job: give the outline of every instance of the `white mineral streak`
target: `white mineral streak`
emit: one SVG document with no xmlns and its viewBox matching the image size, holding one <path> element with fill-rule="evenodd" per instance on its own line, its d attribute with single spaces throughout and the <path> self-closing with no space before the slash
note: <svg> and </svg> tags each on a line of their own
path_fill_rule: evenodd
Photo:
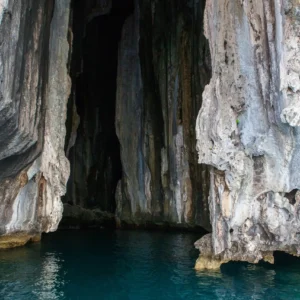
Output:
<svg viewBox="0 0 300 300">
<path fill-rule="evenodd" d="M 176 173 L 176 177 L 177 179 L 175 189 L 175 198 L 177 217 L 180 224 L 182 221 L 183 208 L 182 205 L 182 195 L 181 193 L 183 189 L 182 190 L 181 174 L 183 173 L 182 166 L 183 145 L 184 144 L 183 139 L 183 130 L 182 126 L 178 126 L 178 131 L 175 138 L 175 155 L 176 161 L 175 159 L 176 169 L 175 167 Z"/>
<path fill-rule="evenodd" d="M 50 46 L 50 51 L 48 101 L 48 106 L 45 123 L 46 123 L 44 142 L 44 149 L 42 155 L 42 160 L 41 171 L 47 183 L 44 199 L 45 203 L 44 216 L 50 218 L 47 231 L 52 231 L 56 230 L 62 215 L 63 207 L 60 197 L 65 194 L 67 181 L 69 177 L 69 162 L 65 156 L 64 147 L 66 131 L 65 127 L 67 103 L 70 92 L 71 84 L 67 69 L 68 53 L 69 46 L 66 38 L 67 36 L 69 21 L 69 0 L 65 1 L 55 1 L 55 8 L 51 27 Z"/>
<path fill-rule="evenodd" d="M 126 191 L 126 195 L 130 201 L 129 206 L 133 215 L 140 212 L 149 212 L 151 209 L 151 174 L 149 169 L 142 154 L 143 150 L 143 134 L 141 126 L 143 98 L 142 97 L 142 88 L 141 73 L 139 55 L 139 11 L 137 7 L 134 14 L 129 17 L 124 23 L 119 50 L 119 58 L 117 84 L 116 127 L 116 132 L 120 141 L 121 147 L 121 156 L 123 172 L 123 186 Z M 121 217 L 123 213 L 123 208 L 125 201 L 120 192 L 120 196 L 117 199 L 117 208 L 116 213 L 117 217 Z M 121 189 L 121 182 L 118 187 Z"/>
<path fill-rule="evenodd" d="M 1 25 L 2 18 L 5 11 L 8 5 L 8 0 L 0 0 L 0 23 Z"/>
<path fill-rule="evenodd" d="M 299 78 L 300 70 L 300 21 L 299 0 L 206 0 L 205 33 L 209 41 L 212 60 L 212 77 L 203 94 L 203 105 L 199 113 L 196 126 L 197 134 L 197 148 L 200 163 L 211 165 L 210 214 L 213 231 L 212 236 L 213 255 L 220 255 L 222 260 L 234 259 L 255 262 L 268 256 L 268 251 L 281 250 L 297 254 L 300 250 L 300 205 L 298 193 L 285 195 L 295 189 L 300 189 L 300 128 L 300 82 Z"/>
<path fill-rule="evenodd" d="M 135 13 L 125 21 L 119 46 L 116 111 L 116 130 L 120 143 L 123 177 L 117 188 L 117 207 L 116 214 L 118 218 L 125 223 L 138 224 L 174 225 L 183 227 L 204 224 L 204 215 L 201 211 L 202 199 L 196 188 L 196 181 L 207 176 L 201 175 L 196 165 L 194 154 L 191 150 L 194 133 L 190 126 L 193 122 L 194 116 L 193 107 L 198 106 L 198 95 L 192 93 L 193 87 L 192 76 L 194 65 L 199 63 L 195 57 L 195 64 L 189 55 L 192 45 L 198 43 L 198 37 L 194 40 L 194 31 L 192 26 L 185 30 L 184 22 L 191 19 L 193 15 L 181 17 L 182 9 L 177 9 L 176 4 L 172 10 L 173 27 L 168 38 L 163 35 L 165 23 L 163 14 L 161 14 L 163 5 L 158 1 L 149 5 L 149 1 L 135 1 Z M 195 4 L 196 8 L 202 10 L 202 6 Z M 149 45 L 153 45 L 153 49 L 149 53 Z M 148 20 L 149 8 L 152 13 Z M 145 20 L 150 23 L 145 27 Z M 190 3 L 182 2 L 189 7 Z M 152 31 L 148 33 L 150 26 Z"/>
<path fill-rule="evenodd" d="M 12 207 L 13 212 L 12 217 L 10 223 L 6 227 L 7 233 L 23 231 L 26 232 L 31 232 L 34 228 L 35 223 L 37 216 L 35 207 L 37 206 L 37 201 L 38 197 L 37 192 L 37 185 L 34 181 L 30 181 L 19 191 L 18 195 L 13 204 L 13 209 Z M 27 204 L 30 200 L 30 205 Z"/>
</svg>

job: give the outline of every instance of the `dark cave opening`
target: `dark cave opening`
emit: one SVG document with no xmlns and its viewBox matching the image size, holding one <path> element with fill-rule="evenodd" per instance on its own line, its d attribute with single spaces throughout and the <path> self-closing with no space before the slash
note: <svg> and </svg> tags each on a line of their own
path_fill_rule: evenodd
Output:
<svg viewBox="0 0 300 300">
<path fill-rule="evenodd" d="M 121 0 L 107 1 L 91 0 L 87 1 L 73 0 L 71 10 L 69 37 L 71 48 L 69 67 L 72 84 L 72 89 L 69 101 L 66 125 L 67 129 L 65 151 L 71 165 L 71 173 L 67 188 L 67 193 L 62 202 L 88 209 L 98 208 L 103 211 L 114 213 L 115 209 L 115 192 L 117 184 L 122 176 L 122 167 L 120 157 L 120 147 L 115 128 L 116 90 L 118 55 L 118 46 L 124 21 L 133 11 L 134 7 L 133 0 Z"/>
<path fill-rule="evenodd" d="M 207 199 L 208 187 L 208 167 L 199 166 L 195 145 L 196 137 L 195 126 L 197 115 L 201 106 L 201 95 L 210 78 L 209 49 L 207 41 L 203 33 L 203 24 L 204 2 L 190 5 L 188 0 L 183 1 L 150 3 L 146 1 L 120 0 L 72 0 L 68 41 L 70 46 L 68 66 L 73 88 L 68 103 L 65 151 L 71 166 L 71 172 L 68 183 L 66 196 L 63 198 L 64 208 L 63 224 L 70 217 L 75 226 L 83 219 L 90 218 L 92 226 L 102 223 L 103 212 L 107 212 L 117 227 L 156 224 L 168 224 L 177 227 L 201 226 L 210 229 Z"/>
</svg>

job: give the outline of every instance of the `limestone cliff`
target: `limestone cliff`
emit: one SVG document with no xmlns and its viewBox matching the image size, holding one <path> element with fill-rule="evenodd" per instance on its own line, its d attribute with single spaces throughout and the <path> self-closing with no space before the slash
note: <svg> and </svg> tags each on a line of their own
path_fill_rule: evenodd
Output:
<svg viewBox="0 0 300 300">
<path fill-rule="evenodd" d="M 51 0 L 0 0 L 0 247 L 9 247 L 23 244 L 41 233 L 56 230 L 62 215 L 63 206 L 60 197 L 65 194 L 66 217 L 76 224 L 76 217 L 82 215 L 85 223 L 111 222 L 111 216 L 115 213 L 119 224 L 193 226 L 212 227 L 212 233 L 196 243 L 202 254 L 197 266 L 204 268 L 215 267 L 229 260 L 242 260 L 256 262 L 261 259 L 272 261 L 272 252 L 279 249 L 299 256 L 300 234 L 299 212 L 300 204 L 300 174 L 298 170 L 300 153 L 299 58 L 299 37 L 300 31 L 299 0 L 207 0 L 204 21 L 205 32 L 209 45 L 203 34 L 203 20 L 205 1 L 195 0 L 135 0 L 57 1 Z"/>
<path fill-rule="evenodd" d="M 23 244 L 41 233 L 56 230 L 62 214 L 62 205 L 59 197 L 64 194 L 66 181 L 69 175 L 69 164 L 65 157 L 63 149 L 65 133 L 66 103 L 69 92 L 70 84 L 66 66 L 69 46 L 66 39 L 69 19 L 69 1 L 55 1 L 47 0 L 35 1 L 8 0 L 0 2 L 0 139 L 0 247 L 8 247 Z"/>
<path fill-rule="evenodd" d="M 197 148 L 200 162 L 211 166 L 209 203 L 212 228 L 211 242 L 207 241 L 207 236 L 195 244 L 203 254 L 198 263 L 199 268 L 203 267 L 203 257 L 221 261 L 238 260 L 257 262 L 261 259 L 273 262 L 272 252 L 276 249 L 300 256 L 300 193 L 300 177 L 299 166 L 300 152 L 299 141 L 300 135 L 299 126 L 300 64 L 299 60 L 300 48 L 299 34 L 300 30 L 299 0 L 230 1 L 208 0 L 206 4 L 205 23 L 205 33 L 209 41 L 212 60 L 212 78 L 203 95 L 203 104 L 197 119 Z"/>
</svg>

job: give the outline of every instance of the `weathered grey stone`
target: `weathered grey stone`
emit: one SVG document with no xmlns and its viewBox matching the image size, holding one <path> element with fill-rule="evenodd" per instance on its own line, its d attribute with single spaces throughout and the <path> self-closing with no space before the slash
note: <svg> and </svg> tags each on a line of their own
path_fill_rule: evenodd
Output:
<svg viewBox="0 0 300 300">
<path fill-rule="evenodd" d="M 63 148 L 65 133 L 66 101 L 69 93 L 70 83 L 66 67 L 69 46 L 66 39 L 69 19 L 69 1 L 46 1 L 35 1 L 9 0 L 0 2 L 0 41 L 1 45 L 0 54 L 0 166 L 0 227 L 2 244 L 6 247 L 7 243 L 15 246 L 31 239 L 36 234 L 55 230 L 62 216 L 62 205 L 59 197 L 65 192 L 65 186 L 69 173 L 69 164 L 65 157 Z"/>
<path fill-rule="evenodd" d="M 211 165 L 210 194 L 209 198 L 212 229 L 213 256 L 221 256 L 223 260 L 242 260 L 256 263 L 261 259 L 272 261 L 270 253 L 275 250 L 282 250 L 296 255 L 300 254 L 299 234 L 300 230 L 298 192 L 300 188 L 299 107 L 300 83 L 299 78 L 300 64 L 299 60 L 300 48 L 299 35 L 300 31 L 299 0 L 275 1 L 271 0 L 255 1 L 230 1 L 206 0 L 205 33 L 209 40 L 212 59 L 212 79 L 203 94 L 203 104 L 199 114 L 196 127 L 197 133 L 197 147 L 200 163 Z"/>
<path fill-rule="evenodd" d="M 208 186 L 208 167 L 197 165 L 197 155 L 195 149 L 195 130 L 196 112 L 200 107 L 203 88 L 210 78 L 210 69 L 208 49 L 202 30 L 202 17 L 204 10 L 204 3 L 200 1 L 181 1 L 136 1 L 135 12 L 125 23 L 120 44 L 119 54 L 117 93 L 116 129 L 121 146 L 121 155 L 123 174 L 117 190 L 117 215 L 121 223 L 142 224 L 146 222 L 157 224 L 172 224 L 182 226 L 202 226 L 209 229 L 207 198 Z"/>
<path fill-rule="evenodd" d="M 115 75 L 111 72 L 117 61 L 109 61 L 107 52 L 111 50 L 102 43 L 112 42 L 112 51 L 117 51 L 118 31 L 115 18 L 100 19 L 102 14 L 114 14 L 114 4 L 121 9 L 123 1 L 76 2 L 70 15 L 70 1 L 39 1 L 9 0 L 1 2 L 0 49 L 0 219 L 0 232 L 10 244 L 22 244 L 36 234 L 55 230 L 62 216 L 62 205 L 60 198 L 66 191 L 65 187 L 69 174 L 69 163 L 65 157 L 64 146 L 72 164 L 72 170 L 66 202 L 77 204 L 83 209 L 90 206 L 113 212 L 115 208 L 114 193 L 121 174 L 118 140 L 114 131 L 114 95 L 115 85 L 108 89 L 106 82 L 114 82 Z M 178 226 L 192 226 L 201 225 L 209 228 L 208 209 L 206 200 L 208 177 L 207 167 L 197 166 L 197 155 L 194 147 L 195 139 L 194 123 L 201 104 L 201 93 L 210 75 L 207 46 L 202 30 L 203 3 L 184 1 L 167 1 L 172 10 L 167 11 L 162 3 L 136 2 L 135 14 L 126 22 L 120 44 L 120 54 L 118 84 L 118 108 L 116 121 L 121 147 L 123 176 L 118 189 L 117 217 L 124 222 L 138 224 L 145 222 L 159 224 L 169 223 Z M 70 82 L 68 70 L 71 74 L 73 82 L 72 94 L 69 100 L 68 134 L 65 129 L 67 100 L 70 93 Z M 107 19 L 110 31 L 98 24 Z M 124 17 L 118 19 L 118 27 L 122 27 Z M 82 99 L 78 101 L 77 94 L 81 92 Z M 15 234 L 16 243 L 11 240 Z M 74 28 L 69 28 L 69 20 Z M 130 5 L 124 7 L 130 11 Z"/>
</svg>

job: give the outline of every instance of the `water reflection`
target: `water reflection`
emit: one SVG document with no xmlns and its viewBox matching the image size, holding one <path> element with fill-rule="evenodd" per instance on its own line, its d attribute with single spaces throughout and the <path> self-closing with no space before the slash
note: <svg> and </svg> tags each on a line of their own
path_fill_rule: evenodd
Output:
<svg viewBox="0 0 300 300">
<path fill-rule="evenodd" d="M 39 299 L 44 300 L 49 299 L 63 299 L 64 295 L 63 288 L 64 284 L 63 261 L 59 253 L 51 252 L 44 252 L 40 244 L 35 244 L 28 247 L 23 247 L 0 252 L 0 299 L 3 300 L 14 299 L 18 300 L 23 299 Z"/>
<path fill-rule="evenodd" d="M 41 300 L 51 299 L 63 299 L 64 295 L 63 289 L 64 283 L 63 275 L 62 266 L 63 260 L 61 259 L 59 254 L 55 253 L 46 253 L 42 263 L 40 276 L 35 284 L 35 288 L 33 292 L 37 297 L 37 298 Z"/>
<path fill-rule="evenodd" d="M 295 296 L 295 287 L 292 289 L 290 285 L 297 277 L 300 279 L 298 273 L 289 283 L 285 279 L 284 284 L 280 283 L 286 276 L 286 274 L 281 274 L 282 269 L 272 265 L 266 264 L 261 264 L 257 265 L 237 262 L 233 262 L 223 265 L 219 271 L 208 272 L 206 271 L 194 271 L 198 280 L 199 293 L 207 295 L 209 299 L 247 299 L 281 299 L 300 299 Z"/>
<path fill-rule="evenodd" d="M 187 300 L 202 299 L 208 300 L 223 299 L 237 299 L 241 300 L 258 299 L 300 299 L 300 260 L 293 259 L 289 264 L 290 258 L 284 257 L 281 264 L 269 265 L 254 265 L 242 263 L 230 263 L 222 266 L 221 270 L 216 272 L 196 272 L 193 267 L 198 254 L 192 245 L 199 236 L 185 233 L 173 233 L 130 231 L 109 231 L 79 232 L 59 232 L 44 239 L 42 244 L 8 251 L 0 252 L 0 300 L 71 299 L 112 299 L 133 300 L 162 299 L 166 300 L 181 299 Z"/>
</svg>

